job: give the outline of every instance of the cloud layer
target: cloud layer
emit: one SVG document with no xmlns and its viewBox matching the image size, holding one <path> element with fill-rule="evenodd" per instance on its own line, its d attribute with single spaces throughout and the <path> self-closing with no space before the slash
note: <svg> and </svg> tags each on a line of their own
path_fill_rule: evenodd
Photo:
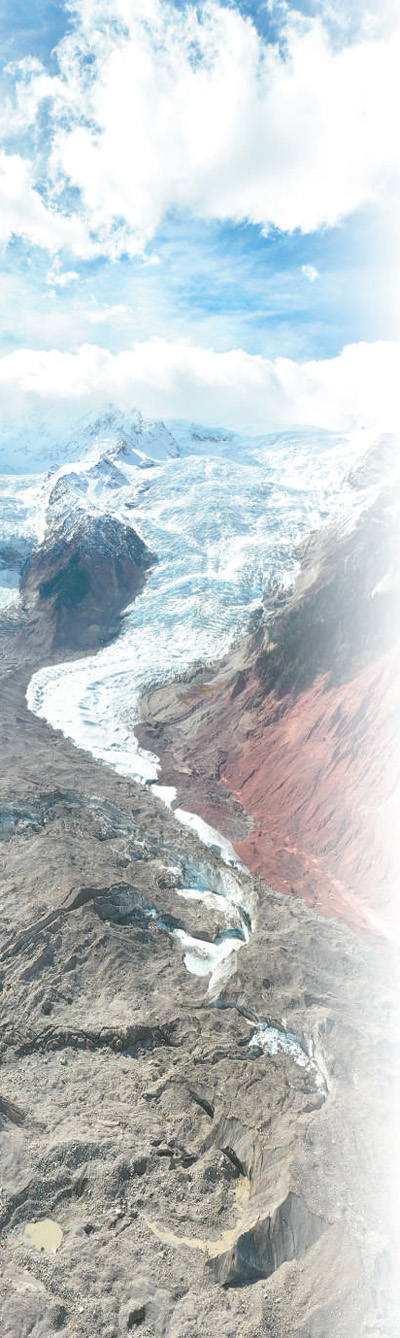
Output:
<svg viewBox="0 0 400 1338">
<path fill-rule="evenodd" d="M 341 47 L 333 44 L 320 18 L 302 19 L 286 8 L 280 45 L 268 43 L 238 9 L 210 1 L 199 9 L 190 5 L 180 10 L 162 0 L 72 0 L 73 30 L 58 47 L 59 72 L 52 77 L 35 60 L 13 70 L 17 85 L 15 126 L 20 134 L 46 110 L 48 169 L 44 202 L 33 186 L 32 167 L 18 154 L 2 162 L 4 205 L 3 237 L 19 232 L 56 252 L 63 246 L 81 257 L 94 248 L 110 255 L 141 252 L 170 211 L 184 211 L 202 218 L 253 222 L 263 228 L 310 231 L 336 223 L 366 202 L 386 196 L 399 172 L 398 125 L 400 121 L 400 30 L 379 38 L 368 36 Z M 65 218 L 66 202 L 74 198 L 74 215 Z"/>
<path fill-rule="evenodd" d="M 0 430 L 2 441 L 6 443 L 8 426 L 23 424 L 29 441 L 29 422 L 41 418 L 62 423 L 64 430 L 71 414 L 75 419 L 86 412 L 96 412 L 108 400 L 123 409 L 139 408 L 145 416 L 184 417 L 217 425 L 264 431 L 280 425 L 298 424 L 345 431 L 362 426 L 384 431 L 399 430 L 400 343 L 349 344 L 337 358 L 299 363 L 282 357 L 272 361 L 237 350 L 222 353 L 188 344 L 154 339 L 135 344 L 131 349 L 115 354 L 96 345 L 84 345 L 74 353 L 22 349 L 0 358 L 1 415 Z"/>
</svg>

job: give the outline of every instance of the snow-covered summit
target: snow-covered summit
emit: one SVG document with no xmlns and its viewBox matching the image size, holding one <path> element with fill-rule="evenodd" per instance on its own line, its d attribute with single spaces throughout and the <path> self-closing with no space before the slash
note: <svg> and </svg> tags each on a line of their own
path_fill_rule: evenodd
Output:
<svg viewBox="0 0 400 1338">
<path fill-rule="evenodd" d="M 42 417 L 37 414 L 24 421 L 16 415 L 15 420 L 3 421 L 0 431 L 0 474 L 28 475 L 45 472 L 54 467 L 91 457 L 95 465 L 106 453 L 110 459 L 122 459 L 133 466 L 146 468 L 179 455 L 179 445 L 171 432 L 161 420 L 145 421 L 138 410 L 124 412 L 108 404 L 99 415 L 82 414 L 71 405 L 67 414 L 59 410 Z"/>
</svg>

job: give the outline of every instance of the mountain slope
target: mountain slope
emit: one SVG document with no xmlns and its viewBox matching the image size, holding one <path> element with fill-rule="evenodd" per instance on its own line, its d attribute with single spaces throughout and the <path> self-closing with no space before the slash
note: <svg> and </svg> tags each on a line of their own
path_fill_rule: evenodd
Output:
<svg viewBox="0 0 400 1338">
<path fill-rule="evenodd" d="M 253 820 L 249 836 L 235 847 L 247 865 L 280 889 L 302 897 L 324 915 L 334 916 L 363 931 L 398 936 L 397 883 L 398 764 L 400 707 L 399 670 L 399 491 L 395 482 L 389 489 L 379 485 L 379 459 L 374 452 L 361 474 L 354 476 L 354 508 L 344 520 L 308 540 L 301 552 L 301 571 L 293 593 L 277 598 L 272 618 L 260 619 L 257 631 L 213 672 L 187 676 L 176 689 L 153 689 L 143 698 L 141 739 L 161 755 L 164 781 L 186 790 L 186 800 L 210 822 L 234 835 L 234 807 L 221 796 L 223 786 Z"/>
<path fill-rule="evenodd" d="M 27 561 L 22 574 L 21 591 L 25 612 L 41 606 L 41 611 L 53 628 L 53 649 L 90 649 L 112 632 L 115 619 L 142 587 L 146 572 L 156 560 L 135 530 L 124 524 L 116 517 L 87 506 L 78 500 L 67 479 L 60 477 L 50 494 L 47 510 L 47 525 L 43 542 Z"/>
</svg>

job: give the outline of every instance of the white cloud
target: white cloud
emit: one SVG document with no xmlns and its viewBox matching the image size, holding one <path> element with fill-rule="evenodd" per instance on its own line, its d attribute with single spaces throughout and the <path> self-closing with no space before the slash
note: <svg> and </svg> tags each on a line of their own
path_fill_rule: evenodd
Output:
<svg viewBox="0 0 400 1338">
<path fill-rule="evenodd" d="M 239 349 L 221 353 L 187 343 L 152 338 L 116 354 L 95 345 L 84 345 L 74 353 L 21 349 L 0 358 L 1 418 L 2 434 L 11 418 L 26 422 L 28 432 L 31 415 L 60 415 L 60 422 L 72 412 L 96 411 L 107 400 L 122 408 L 138 407 L 146 416 L 183 417 L 243 429 L 267 430 L 277 425 L 301 424 L 345 431 L 359 425 L 395 432 L 399 427 L 400 343 L 349 344 L 336 358 L 299 363 L 283 358 L 268 360 Z"/>
<path fill-rule="evenodd" d="M 313 282 L 319 277 L 319 273 L 317 269 L 311 264 L 302 264 L 302 272 L 307 279 L 311 282 Z"/>
<path fill-rule="evenodd" d="M 105 304 L 95 304 L 92 309 L 87 310 L 87 318 L 90 324 L 95 325 L 118 319 L 129 317 L 131 314 L 130 308 L 123 304 L 115 304 L 111 305 Z"/>
<path fill-rule="evenodd" d="M 52 252 L 65 248 L 77 252 L 81 255 L 90 254 L 93 250 L 82 221 L 74 216 L 67 216 L 46 206 L 32 183 L 30 165 L 18 154 L 8 155 L 0 149 L 0 243 L 7 243 L 12 236 L 23 236 L 32 244 L 40 246 Z"/>
<path fill-rule="evenodd" d="M 52 265 L 49 270 L 46 277 L 46 283 L 55 287 L 61 288 L 65 288 L 79 279 L 79 273 L 76 271 L 66 271 L 62 269 L 60 258 L 56 255 Z"/>
<path fill-rule="evenodd" d="M 169 209 L 184 209 L 205 218 L 249 220 L 263 227 L 309 231 L 334 223 L 386 191 L 399 168 L 398 126 L 400 119 L 400 32 L 354 41 L 341 48 L 333 44 L 320 19 L 296 19 L 289 9 L 285 30 L 285 54 L 262 38 L 252 23 L 236 9 L 210 1 L 199 10 L 190 6 L 180 10 L 161 0 L 74 0 L 74 31 L 59 46 L 60 71 L 53 79 L 34 68 L 25 72 L 25 94 L 19 93 L 19 107 L 38 107 L 42 97 L 53 101 L 50 173 L 55 191 L 61 192 L 66 182 L 79 192 L 86 229 L 94 232 L 110 255 L 143 250 Z"/>
</svg>

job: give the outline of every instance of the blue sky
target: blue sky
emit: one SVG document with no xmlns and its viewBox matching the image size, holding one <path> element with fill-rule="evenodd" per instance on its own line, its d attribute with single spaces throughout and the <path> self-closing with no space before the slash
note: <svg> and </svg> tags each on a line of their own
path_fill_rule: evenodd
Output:
<svg viewBox="0 0 400 1338">
<path fill-rule="evenodd" d="M 313 237 L 275 232 L 265 239 L 254 225 L 232 225 L 173 218 L 164 223 L 145 257 L 72 261 L 76 277 L 64 288 L 52 285 L 50 259 L 37 248 L 28 255 L 20 240 L 10 244 L 2 259 L 3 274 L 7 281 L 8 320 L 4 308 L 0 344 L 5 351 L 28 343 L 38 348 L 53 342 L 67 349 L 86 337 L 101 336 L 113 350 L 124 347 L 127 340 L 167 334 L 209 343 L 219 350 L 238 346 L 270 358 L 278 355 L 297 358 L 332 357 L 347 343 L 395 336 L 396 321 L 384 299 L 385 283 L 390 291 L 390 273 L 378 253 L 379 222 L 360 212 L 340 228 L 323 230 Z M 309 278 L 302 265 L 317 268 L 318 278 Z"/>
<path fill-rule="evenodd" d="M 177 0 L 71 0 L 70 4 L 15 0 L 3 5 L 0 26 L 3 149 L 0 164 L 0 289 L 2 304 L 0 355 L 56 350 L 71 354 L 90 344 L 116 355 L 155 339 L 169 345 L 189 345 L 219 355 L 239 350 L 248 358 L 305 363 L 337 359 L 347 346 L 398 340 L 395 238 L 399 179 L 397 140 L 399 31 L 394 4 L 387 0 L 368 10 L 356 0 L 333 6 L 325 0 L 302 0 L 294 10 L 282 0 L 209 1 L 197 6 Z"/>
<path fill-rule="evenodd" d="M 29 0 L 29 5 L 23 0 L 13 0 L 13 4 L 3 6 L 0 15 L 0 48 L 2 63 L 7 63 L 12 60 L 18 60 L 33 54 L 50 66 L 52 50 L 64 35 L 70 19 L 64 5 L 46 0 Z"/>
</svg>

